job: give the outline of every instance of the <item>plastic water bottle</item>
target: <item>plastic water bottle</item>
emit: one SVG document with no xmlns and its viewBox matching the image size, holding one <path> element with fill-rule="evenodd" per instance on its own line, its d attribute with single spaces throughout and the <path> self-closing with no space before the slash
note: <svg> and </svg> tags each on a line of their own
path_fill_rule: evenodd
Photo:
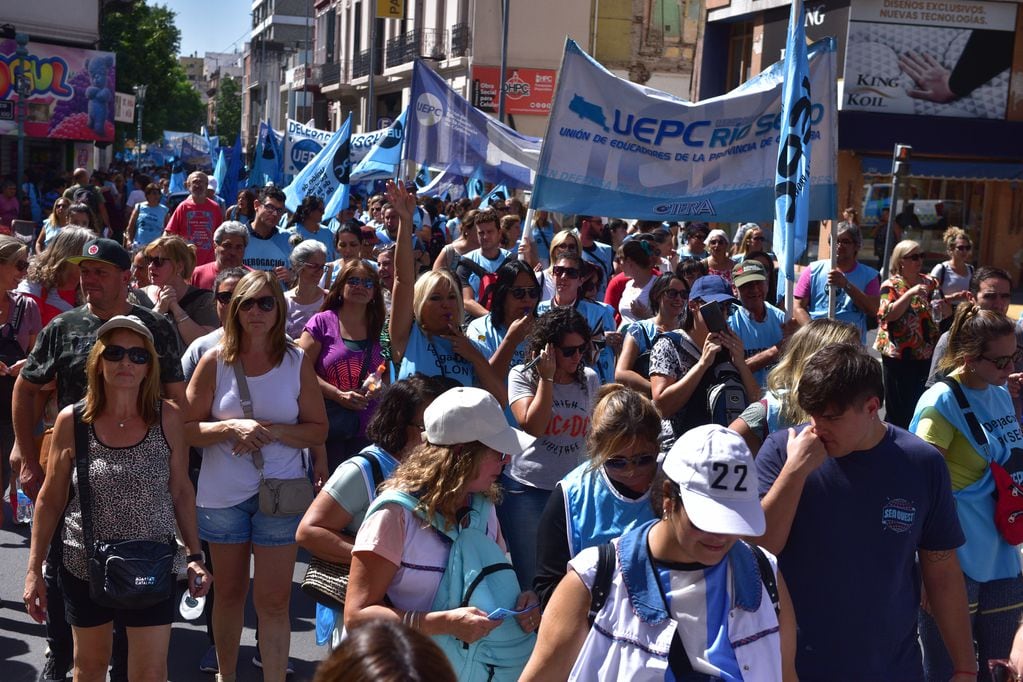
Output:
<svg viewBox="0 0 1023 682">
<path fill-rule="evenodd" d="M 361 387 L 364 394 L 370 394 L 380 389 L 383 384 L 382 376 L 387 369 L 386 363 L 381 363 L 376 369 L 374 373 L 366 377 Z"/>
<path fill-rule="evenodd" d="M 202 614 L 205 606 L 205 596 L 196 597 L 192 597 L 189 591 L 186 589 L 183 594 L 180 602 L 179 611 L 182 617 L 186 620 L 195 620 Z M 201 578 L 196 577 L 195 582 L 196 586 L 201 585 Z"/>
<path fill-rule="evenodd" d="M 31 524 L 34 513 L 34 504 L 31 499 L 25 492 L 19 482 L 17 486 L 16 524 Z"/>
<path fill-rule="evenodd" d="M 943 317 L 943 307 L 944 299 L 938 288 L 935 288 L 932 293 L 930 298 L 931 314 L 933 321 L 937 324 L 941 324 Z"/>
</svg>

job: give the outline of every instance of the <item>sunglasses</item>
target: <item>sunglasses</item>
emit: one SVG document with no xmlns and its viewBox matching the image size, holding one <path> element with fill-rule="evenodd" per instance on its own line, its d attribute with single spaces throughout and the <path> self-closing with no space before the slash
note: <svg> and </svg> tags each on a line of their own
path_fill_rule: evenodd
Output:
<svg viewBox="0 0 1023 682">
<path fill-rule="evenodd" d="M 712 246 L 720 245 L 724 245 L 727 243 L 724 241 L 715 239 L 708 242 L 709 245 Z"/>
<path fill-rule="evenodd" d="M 670 299 L 679 299 L 684 298 L 685 292 L 675 289 L 669 289 L 671 288 L 665 290 L 661 295 Z"/>
<path fill-rule="evenodd" d="M 242 311 L 248 311 L 252 310 L 253 306 L 257 305 L 261 311 L 268 312 L 273 311 L 276 305 L 276 299 L 272 296 L 265 296 L 258 298 L 250 298 L 241 302 L 239 306 Z"/>
<path fill-rule="evenodd" d="M 903 260 L 919 261 L 923 258 L 922 254 L 918 253 L 913 253 L 907 255 L 903 257 Z"/>
<path fill-rule="evenodd" d="M 374 287 L 374 282 L 371 278 L 365 277 L 352 276 L 346 279 L 345 284 L 355 287 L 359 287 L 372 290 Z"/>
<path fill-rule="evenodd" d="M 580 271 L 577 267 L 554 266 L 553 271 L 554 276 L 559 277 L 566 277 L 570 279 L 578 279 L 580 276 Z"/>
<path fill-rule="evenodd" d="M 624 470 L 631 466 L 637 467 L 637 468 L 650 466 L 656 463 L 657 459 L 657 454 L 653 453 L 634 456 L 636 457 L 613 457 L 606 460 L 604 464 L 607 468 L 617 470 Z"/>
<path fill-rule="evenodd" d="M 582 344 L 575 346 L 562 346 L 558 348 L 564 358 L 570 358 L 585 351 L 587 344 Z"/>
<path fill-rule="evenodd" d="M 127 355 L 131 363 L 138 365 L 143 365 L 148 364 L 151 358 L 150 352 L 145 347 L 135 347 L 127 348 L 117 345 L 107 345 L 100 356 L 110 362 L 120 362 Z"/>
<path fill-rule="evenodd" d="M 30 265 L 29 261 L 20 259 L 15 262 L 8 264 L 14 265 L 19 272 L 26 272 Z"/>
<path fill-rule="evenodd" d="M 1012 355 L 995 358 L 990 358 L 983 355 L 979 356 L 979 358 L 987 361 L 993 364 L 997 369 L 1002 370 L 1019 359 L 1021 353 L 1017 352 Z"/>
<path fill-rule="evenodd" d="M 161 267 L 165 264 L 171 262 L 171 259 L 167 257 L 149 256 L 145 256 L 144 260 L 147 265 L 151 265 L 157 267 L 157 268 Z"/>
<path fill-rule="evenodd" d="M 534 300 L 539 298 L 540 294 L 540 287 L 515 287 L 508 290 L 514 298 L 521 301 L 527 297 Z"/>
<path fill-rule="evenodd" d="M 215 294 L 215 299 L 219 304 L 227 305 L 230 301 L 233 295 L 233 291 L 223 291 Z"/>
<path fill-rule="evenodd" d="M 762 242 L 766 240 L 767 239 L 763 236 L 753 236 L 755 237 L 751 237 L 750 241 L 757 242 Z"/>
<path fill-rule="evenodd" d="M 953 248 L 957 251 L 964 252 L 968 252 L 972 250 L 972 245 L 958 245 Z"/>
</svg>

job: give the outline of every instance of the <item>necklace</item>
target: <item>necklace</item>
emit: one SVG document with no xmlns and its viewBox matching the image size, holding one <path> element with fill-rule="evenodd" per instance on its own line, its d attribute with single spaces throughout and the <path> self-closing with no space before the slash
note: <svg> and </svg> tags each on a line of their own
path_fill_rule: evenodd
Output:
<svg viewBox="0 0 1023 682">
<path fill-rule="evenodd" d="M 128 417 L 122 421 L 118 422 L 118 426 L 123 429 L 127 423 L 134 419 L 134 416 L 130 416 Z"/>
</svg>

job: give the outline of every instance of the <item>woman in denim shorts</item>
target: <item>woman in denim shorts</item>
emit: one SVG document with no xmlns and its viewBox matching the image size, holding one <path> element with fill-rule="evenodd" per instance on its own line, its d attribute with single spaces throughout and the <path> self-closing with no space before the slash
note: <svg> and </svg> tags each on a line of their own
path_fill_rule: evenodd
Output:
<svg viewBox="0 0 1023 682">
<path fill-rule="evenodd" d="M 249 579 L 250 553 L 254 555 L 253 597 L 260 628 L 259 644 L 264 680 L 284 681 L 290 641 L 289 599 L 297 547 L 294 535 L 302 515 L 270 517 L 259 510 L 258 493 L 261 475 L 251 455 L 262 452 L 264 478 L 293 479 L 308 475 L 305 448 L 323 444 L 327 430 L 325 409 L 311 361 L 284 333 L 286 304 L 280 287 L 270 272 L 252 271 L 237 283 L 224 322 L 224 334 L 219 345 L 202 357 L 188 387 L 190 417 L 185 429 L 190 443 L 204 449 L 197 496 L 200 537 L 209 543 L 220 580 L 213 609 L 213 624 L 219 670 L 217 681 L 234 682 Z M 251 401 L 251 418 L 247 418 L 233 364 L 241 363 Z M 321 483 L 328 477 L 325 457 L 313 457 L 314 482 Z"/>
</svg>

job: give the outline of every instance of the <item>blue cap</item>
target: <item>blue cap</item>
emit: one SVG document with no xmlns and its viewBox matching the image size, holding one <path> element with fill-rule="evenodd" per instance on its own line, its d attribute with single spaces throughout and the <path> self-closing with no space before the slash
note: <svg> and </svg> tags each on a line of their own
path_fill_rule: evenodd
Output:
<svg viewBox="0 0 1023 682">
<path fill-rule="evenodd" d="M 698 299 L 704 302 L 735 302 L 737 300 L 733 294 L 731 285 L 723 278 L 717 275 L 705 275 L 695 280 L 689 293 L 689 299 L 692 300 Z"/>
</svg>

